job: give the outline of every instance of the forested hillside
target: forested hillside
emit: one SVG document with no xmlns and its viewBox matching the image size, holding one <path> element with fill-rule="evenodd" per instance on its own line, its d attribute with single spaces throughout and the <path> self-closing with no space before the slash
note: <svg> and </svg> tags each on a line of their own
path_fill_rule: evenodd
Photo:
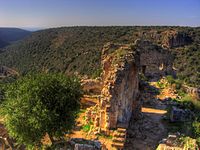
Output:
<svg viewBox="0 0 200 150">
<path fill-rule="evenodd" d="M 15 69 L 22 74 L 29 72 L 42 72 L 40 71 L 49 72 L 57 72 L 70 73 L 77 72 L 83 75 L 95 77 L 99 75 L 101 69 L 100 64 L 101 51 L 103 47 L 107 42 L 124 43 L 131 43 L 140 38 L 147 40 L 150 40 L 159 45 L 165 44 L 165 35 L 168 34 L 168 30 L 178 31 L 188 40 L 180 46 L 170 47 L 167 49 L 174 54 L 175 58 L 174 66 L 176 67 L 178 74 L 181 78 L 192 85 L 200 85 L 199 81 L 200 77 L 200 28 L 178 27 L 64 27 L 62 28 L 54 28 L 35 32 L 25 39 L 7 47 L 5 52 L 0 54 L 0 65 L 4 65 Z"/>
<path fill-rule="evenodd" d="M 21 29 L 17 28 L 0 28 L 0 48 L 2 48 L 6 46 L 15 41 L 21 40 L 22 39 L 29 35 L 30 35 L 31 32 Z"/>
<path fill-rule="evenodd" d="M 175 56 L 175 59 L 174 64 L 177 69 L 177 74 L 179 78 L 192 86 L 195 85 L 199 87 L 200 87 L 200 28 L 192 28 L 188 30 L 193 42 L 190 44 L 186 46 L 177 48 L 173 52 Z"/>
<path fill-rule="evenodd" d="M 9 44 L 1 39 L 0 40 L 0 48 L 4 47 L 8 45 Z"/>
</svg>

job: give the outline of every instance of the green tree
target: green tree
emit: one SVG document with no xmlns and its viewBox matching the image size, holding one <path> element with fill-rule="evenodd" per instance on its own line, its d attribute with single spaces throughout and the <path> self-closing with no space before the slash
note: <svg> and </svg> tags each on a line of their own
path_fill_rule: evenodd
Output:
<svg viewBox="0 0 200 150">
<path fill-rule="evenodd" d="M 28 147 L 41 146 L 41 140 L 47 133 L 53 141 L 53 137 L 61 137 L 73 127 L 80 105 L 80 99 L 82 95 L 82 92 L 79 80 L 77 78 L 67 77 L 63 75 L 59 74 L 41 74 L 39 75 L 31 75 L 24 77 L 9 85 L 5 93 L 5 99 L 2 105 L 2 111 L 1 111 L 5 118 L 5 124 L 8 131 L 11 136 L 20 144 L 24 144 Z"/>
</svg>

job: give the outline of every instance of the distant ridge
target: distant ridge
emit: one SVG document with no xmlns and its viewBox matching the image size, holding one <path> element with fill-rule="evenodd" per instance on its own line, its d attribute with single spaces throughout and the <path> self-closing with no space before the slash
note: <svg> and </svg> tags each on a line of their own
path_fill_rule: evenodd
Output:
<svg viewBox="0 0 200 150">
<path fill-rule="evenodd" d="M 200 52 L 200 28 L 185 27 L 149 26 L 144 27 L 136 26 L 114 26 L 110 27 L 68 27 L 54 28 L 33 32 L 31 35 L 24 39 L 14 43 L 4 48 L 4 52 L 0 52 L 0 66 L 5 66 L 9 68 L 12 68 L 21 74 L 25 74 L 29 72 L 61 72 L 67 74 L 77 73 L 81 75 L 86 75 L 93 78 L 98 77 L 102 71 L 100 63 L 101 57 L 101 51 L 104 45 L 109 42 L 112 43 L 129 44 L 134 42 L 138 39 L 148 40 L 157 45 L 166 47 L 166 49 L 172 53 L 175 58 L 173 65 L 176 69 L 179 77 L 191 86 L 196 86 L 200 87 L 200 58 L 199 60 Z"/>
<path fill-rule="evenodd" d="M 6 46 L 7 46 L 13 42 L 20 40 L 26 37 L 32 33 L 29 31 L 17 28 L 10 28 L 4 27 L 0 27 L 0 48 L 2 48 Z"/>
</svg>

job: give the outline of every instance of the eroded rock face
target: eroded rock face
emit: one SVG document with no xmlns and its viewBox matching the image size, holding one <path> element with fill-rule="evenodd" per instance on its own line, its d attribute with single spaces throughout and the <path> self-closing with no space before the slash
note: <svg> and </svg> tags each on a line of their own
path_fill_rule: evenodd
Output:
<svg viewBox="0 0 200 150">
<path fill-rule="evenodd" d="M 138 80 L 139 64 L 139 55 L 137 51 L 130 45 L 115 45 L 111 44 L 105 46 L 102 53 L 102 58 L 103 74 L 102 78 L 103 84 L 103 88 L 101 92 L 100 108 L 100 112 L 99 123 L 101 130 L 105 131 L 113 128 L 122 127 L 126 128 L 128 125 L 133 112 L 133 110 L 138 110 L 139 104 L 138 99 L 139 93 L 138 86 L 139 78 Z"/>
</svg>

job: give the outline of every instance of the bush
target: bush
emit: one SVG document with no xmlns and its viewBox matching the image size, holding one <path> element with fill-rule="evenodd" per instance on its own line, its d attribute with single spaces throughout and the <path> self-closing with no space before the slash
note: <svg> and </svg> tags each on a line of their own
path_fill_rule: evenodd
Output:
<svg viewBox="0 0 200 150">
<path fill-rule="evenodd" d="M 87 124 L 83 126 L 82 129 L 84 132 L 89 132 L 91 128 L 91 125 L 89 124 Z"/>
<path fill-rule="evenodd" d="M 165 84 L 159 81 L 158 80 L 157 85 L 158 87 L 162 89 L 163 89 L 167 86 Z"/>
<path fill-rule="evenodd" d="M 200 122 L 196 121 L 193 122 L 193 127 L 194 133 L 196 137 L 200 138 Z"/>
<path fill-rule="evenodd" d="M 10 135 L 20 144 L 25 144 L 29 148 L 34 146 L 38 147 L 41 146 L 41 139 L 48 133 L 53 143 L 53 137 L 61 137 L 73 127 L 80 105 L 79 101 L 82 94 L 81 87 L 79 81 L 75 78 L 67 77 L 63 75 L 59 74 L 41 74 L 39 75 L 30 75 L 20 79 L 13 83 L 8 86 L 5 92 L 5 100 L 2 105 L 1 113 L 5 118 L 5 125 Z"/>
<path fill-rule="evenodd" d="M 168 82 L 168 83 L 173 84 L 175 83 L 175 79 L 170 75 L 169 75 L 167 76 L 166 77 L 166 78 Z"/>
</svg>

